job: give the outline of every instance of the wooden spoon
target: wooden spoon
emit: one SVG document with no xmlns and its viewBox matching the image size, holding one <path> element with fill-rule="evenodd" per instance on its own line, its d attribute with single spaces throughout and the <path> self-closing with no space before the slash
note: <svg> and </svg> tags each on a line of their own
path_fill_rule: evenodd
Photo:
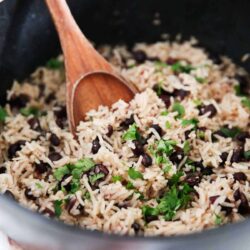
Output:
<svg viewBox="0 0 250 250">
<path fill-rule="evenodd" d="M 67 81 L 67 94 L 66 92 L 68 118 L 70 121 L 70 128 L 73 133 L 75 133 L 78 123 L 85 118 L 85 114 L 92 109 L 96 109 L 101 105 L 110 106 L 117 101 L 121 99 L 127 102 L 131 100 L 136 92 L 136 88 L 130 84 L 124 81 L 121 77 L 117 75 L 112 67 L 93 47 L 83 34 L 74 19 L 65 0 L 45 0 L 52 16 L 59 35 L 60 40 L 64 56 Z"/>
</svg>

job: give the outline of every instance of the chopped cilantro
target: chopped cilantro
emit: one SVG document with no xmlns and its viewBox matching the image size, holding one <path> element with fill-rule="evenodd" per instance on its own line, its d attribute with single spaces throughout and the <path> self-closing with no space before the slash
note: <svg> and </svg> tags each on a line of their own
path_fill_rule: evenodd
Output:
<svg viewBox="0 0 250 250">
<path fill-rule="evenodd" d="M 147 205 L 143 205 L 145 206 L 142 206 L 142 213 L 144 217 L 151 216 L 158 216 L 159 212 L 157 208 L 154 208 Z"/>
<path fill-rule="evenodd" d="M 171 155 L 174 149 L 174 147 L 177 143 L 176 141 L 172 140 L 166 140 L 162 139 L 158 141 L 157 150 L 156 148 L 156 153 L 161 153 L 159 152 L 166 153 L 167 156 Z"/>
<path fill-rule="evenodd" d="M 185 141 L 184 143 L 183 150 L 185 155 L 186 155 L 190 152 L 191 148 L 189 141 Z"/>
<path fill-rule="evenodd" d="M 62 207 L 63 201 L 61 200 L 55 200 L 54 202 L 54 206 L 55 214 L 57 217 L 61 217 L 60 216 L 62 212 L 61 205 Z"/>
<path fill-rule="evenodd" d="M 215 224 L 217 225 L 221 225 L 223 221 L 222 217 L 219 215 L 215 214 Z"/>
<path fill-rule="evenodd" d="M 128 173 L 129 177 L 134 180 L 139 179 L 143 179 L 143 177 L 142 172 L 141 174 L 138 170 L 137 172 L 132 166 L 130 169 L 129 167 Z"/>
<path fill-rule="evenodd" d="M 89 192 L 88 191 L 84 193 L 83 198 L 89 200 L 90 200 L 91 197 Z"/>
<path fill-rule="evenodd" d="M 134 186 L 132 182 L 128 182 L 126 186 L 126 189 L 130 190 L 135 188 L 134 187 Z"/>
<path fill-rule="evenodd" d="M 112 181 L 115 182 L 123 180 L 122 179 L 122 177 L 117 175 L 116 176 L 112 176 Z"/>
<path fill-rule="evenodd" d="M 131 125 L 130 125 L 127 131 L 123 134 L 122 139 L 125 140 L 134 140 L 139 139 L 140 136 L 139 135 L 136 124 L 135 123 Z"/>
<path fill-rule="evenodd" d="M 144 200 L 144 198 L 145 198 L 143 194 L 137 190 L 135 190 L 134 193 L 139 194 L 139 198 L 140 200 Z"/>
<path fill-rule="evenodd" d="M 197 126 L 199 122 L 196 118 L 193 118 L 188 120 L 186 119 L 182 120 L 182 126 L 194 125 L 192 126 L 196 127 L 197 127 Z"/>
<path fill-rule="evenodd" d="M 238 96 L 242 96 L 242 92 L 240 84 L 238 84 L 234 86 L 235 94 Z"/>
<path fill-rule="evenodd" d="M 219 130 L 223 133 L 223 134 L 225 137 L 229 137 L 233 138 L 238 135 L 241 131 L 238 127 L 234 127 L 230 129 L 231 128 L 223 127 Z"/>
<path fill-rule="evenodd" d="M 204 139 L 205 137 L 205 132 L 202 130 L 197 130 L 196 134 L 197 132 L 197 137 L 200 139 Z"/>
<path fill-rule="evenodd" d="M 42 189 L 44 187 L 40 184 L 42 183 L 37 182 L 36 184 L 35 182 L 35 186 L 39 189 Z"/>
<path fill-rule="evenodd" d="M 94 168 L 95 164 L 93 160 L 89 158 L 85 158 L 81 160 L 79 160 L 73 165 L 71 165 L 72 170 L 72 174 L 73 178 L 79 179 L 83 173 L 89 171 L 93 166 Z"/>
<path fill-rule="evenodd" d="M 168 130 L 169 129 L 171 128 L 171 125 L 169 121 L 166 121 L 165 126 Z"/>
<path fill-rule="evenodd" d="M 70 173 L 70 171 L 68 167 L 68 165 L 66 165 L 64 166 L 59 168 L 55 170 L 54 175 L 54 176 L 57 181 L 61 181 L 63 177 L 64 175 L 65 177 L 65 175 Z"/>
<path fill-rule="evenodd" d="M 156 61 L 155 64 L 156 67 L 160 68 L 164 68 L 168 66 L 169 65 L 165 63 L 160 61 Z"/>
<path fill-rule="evenodd" d="M 6 110 L 2 107 L 0 105 L 0 121 L 3 122 L 4 122 L 7 116 L 7 114 Z"/>
<path fill-rule="evenodd" d="M 70 186 L 70 193 L 74 194 L 76 192 L 80 189 L 80 180 L 78 179 L 72 178 Z"/>
<path fill-rule="evenodd" d="M 170 163 L 169 161 L 168 163 L 164 164 L 163 172 L 165 173 L 169 173 L 169 172 L 172 168 L 171 164 Z"/>
<path fill-rule="evenodd" d="M 97 181 L 105 176 L 104 173 L 100 173 L 92 175 L 89 176 L 89 180 L 92 185 L 94 185 L 96 182 Z"/>
<path fill-rule="evenodd" d="M 171 66 L 173 71 L 179 73 L 183 72 L 184 73 L 190 73 L 194 68 L 195 70 L 195 68 L 188 64 L 186 65 L 184 65 L 179 62 L 176 63 Z"/>
<path fill-rule="evenodd" d="M 156 83 L 156 87 L 155 85 L 154 89 L 158 96 L 160 96 L 161 95 L 163 91 L 162 84 L 160 81 L 157 85 Z"/>
<path fill-rule="evenodd" d="M 22 108 L 20 109 L 20 113 L 24 116 L 28 117 L 28 116 L 32 115 L 36 116 L 36 117 L 40 115 L 40 112 L 38 108 L 36 107 L 30 107 L 26 108 Z"/>
<path fill-rule="evenodd" d="M 160 115 L 162 116 L 166 116 L 170 113 L 166 110 L 164 111 L 162 111 Z"/>
<path fill-rule="evenodd" d="M 199 77 L 195 77 L 195 78 L 197 81 L 198 82 L 202 84 L 203 83 L 205 83 L 205 78 Z"/>
<path fill-rule="evenodd" d="M 181 118 L 185 115 L 185 111 L 184 106 L 179 103 L 180 102 L 175 102 L 173 105 L 172 111 L 175 112 L 177 112 L 178 113 L 177 118 Z"/>
<path fill-rule="evenodd" d="M 56 58 L 52 58 L 46 63 L 46 67 L 50 69 L 59 69 L 63 67 L 64 63 Z"/>
<path fill-rule="evenodd" d="M 248 108 L 249 110 L 250 108 L 250 98 L 244 97 L 241 101 L 241 102 L 243 106 Z"/>
<path fill-rule="evenodd" d="M 200 99 L 197 99 L 193 100 L 193 102 L 195 105 L 197 107 L 202 105 L 202 101 Z"/>
<path fill-rule="evenodd" d="M 250 150 L 246 151 L 244 153 L 244 158 L 248 160 L 250 160 Z"/>
<path fill-rule="evenodd" d="M 177 172 L 173 175 L 169 181 L 169 185 L 171 186 L 176 185 L 180 182 L 180 178 L 183 176 L 183 172 L 179 171 Z"/>
</svg>

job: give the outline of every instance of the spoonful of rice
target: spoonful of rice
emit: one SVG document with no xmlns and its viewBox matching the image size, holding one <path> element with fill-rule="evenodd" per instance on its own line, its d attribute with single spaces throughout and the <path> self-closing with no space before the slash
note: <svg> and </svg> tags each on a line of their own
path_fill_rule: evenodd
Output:
<svg viewBox="0 0 250 250">
<path fill-rule="evenodd" d="M 118 75 L 116 73 L 113 68 L 94 48 L 81 31 L 74 19 L 65 0 L 46 0 L 46 2 L 51 14 L 59 36 L 64 56 L 67 82 L 67 94 L 66 92 L 68 118 L 70 121 L 70 127 L 72 132 L 75 132 L 77 126 L 81 120 L 84 120 L 86 113 L 92 109 L 97 109 L 100 105 L 109 106 L 121 99 L 127 102 L 131 100 L 136 92 L 135 87 L 125 81 Z"/>
</svg>

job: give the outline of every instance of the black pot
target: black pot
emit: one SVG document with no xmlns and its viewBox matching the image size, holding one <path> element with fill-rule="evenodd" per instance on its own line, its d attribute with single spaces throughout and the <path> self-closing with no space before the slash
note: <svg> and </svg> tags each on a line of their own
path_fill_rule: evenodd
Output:
<svg viewBox="0 0 250 250">
<path fill-rule="evenodd" d="M 73 13 L 87 37 L 97 44 L 108 43 L 113 44 L 124 43 L 130 46 L 139 41 L 150 42 L 161 40 L 162 33 L 168 33 L 172 39 L 180 32 L 184 40 L 194 36 L 200 41 L 200 45 L 206 48 L 213 59 L 219 60 L 219 55 L 223 54 L 231 57 L 234 61 L 250 71 L 250 64 L 247 60 L 243 65 L 240 58 L 246 53 L 250 52 L 250 0 L 209 0 L 205 1 L 197 0 L 138 0 L 134 1 L 120 0 L 70 0 L 69 3 Z M 248 219 L 240 223 L 185 236 L 145 238 L 139 237 L 117 236 L 83 230 L 54 221 L 21 207 L 14 201 L 2 196 L 0 200 L 0 228 L 17 241 L 44 249 L 89 249 L 93 250 L 98 249 L 181 249 L 201 249 L 205 250 L 212 249 L 220 250 L 229 249 L 233 250 L 250 249 L 250 241 L 249 237 L 250 223 Z M 26 77 L 38 66 L 43 64 L 50 58 L 57 55 L 60 51 L 59 42 L 44 1 L 16 0 L 5 0 L 0 6 L 0 101 L 4 103 L 6 90 L 10 87 L 13 79 L 21 80 Z M 156 26 L 152 22 L 156 17 L 160 17 L 161 24 Z"/>
</svg>

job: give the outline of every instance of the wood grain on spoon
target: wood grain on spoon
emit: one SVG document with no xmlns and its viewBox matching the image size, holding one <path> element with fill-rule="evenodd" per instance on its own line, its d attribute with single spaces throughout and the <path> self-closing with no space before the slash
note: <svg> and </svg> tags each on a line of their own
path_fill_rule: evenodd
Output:
<svg viewBox="0 0 250 250">
<path fill-rule="evenodd" d="M 74 19 L 65 0 L 45 0 L 50 11 L 59 35 L 64 57 L 67 81 L 67 94 L 66 92 L 68 118 L 70 121 L 70 127 L 72 132 L 75 132 L 76 128 L 80 121 L 84 119 L 85 115 L 89 110 L 94 109 L 101 105 L 110 106 L 117 101 L 121 99 L 125 101 L 131 100 L 136 92 L 136 88 L 132 85 L 124 81 L 121 77 L 117 75 L 112 67 L 93 47 L 83 34 Z"/>
</svg>

